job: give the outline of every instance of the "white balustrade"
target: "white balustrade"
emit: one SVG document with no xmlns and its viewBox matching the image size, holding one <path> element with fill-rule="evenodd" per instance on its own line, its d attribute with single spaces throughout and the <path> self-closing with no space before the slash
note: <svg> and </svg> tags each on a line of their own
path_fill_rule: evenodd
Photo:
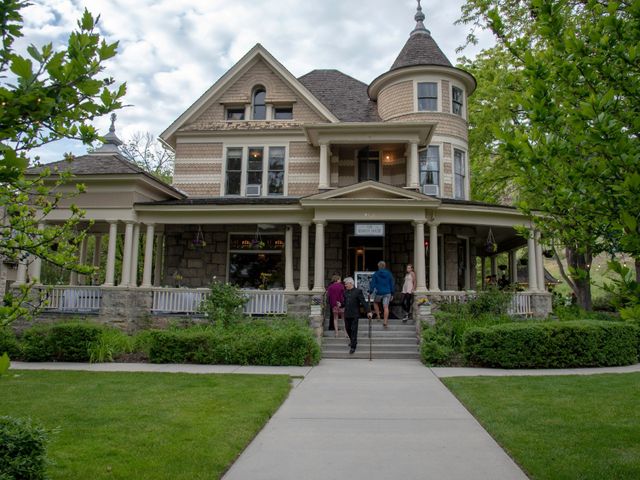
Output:
<svg viewBox="0 0 640 480">
<path fill-rule="evenodd" d="M 100 310 L 102 294 L 101 287 L 85 286 L 52 286 L 46 295 L 46 304 L 44 308 L 48 311 L 71 312 L 96 312 Z"/>
<path fill-rule="evenodd" d="M 187 314 L 193 314 L 202 313 L 200 309 L 201 304 L 211 292 L 207 289 L 164 288 L 153 290 L 152 309 L 152 313 Z M 241 293 L 248 299 L 243 309 L 243 313 L 249 315 L 280 314 L 285 314 L 287 310 L 287 305 L 284 293 L 283 291 L 256 290 L 242 290 Z"/>
<path fill-rule="evenodd" d="M 532 315 L 531 304 L 531 297 L 528 293 L 524 292 L 518 292 L 514 293 L 507 311 L 508 315 L 521 315 L 528 316 Z"/>
</svg>

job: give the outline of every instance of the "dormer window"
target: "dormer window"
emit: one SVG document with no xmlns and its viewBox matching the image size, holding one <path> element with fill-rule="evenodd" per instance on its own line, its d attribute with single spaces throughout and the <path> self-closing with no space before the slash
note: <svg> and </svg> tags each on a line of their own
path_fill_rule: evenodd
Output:
<svg viewBox="0 0 640 480">
<path fill-rule="evenodd" d="M 463 90 L 457 87 L 453 86 L 452 89 L 452 110 L 455 115 L 463 116 Z"/>
<path fill-rule="evenodd" d="M 291 106 L 287 106 L 285 107 L 274 107 L 273 111 L 273 115 L 275 120 L 289 120 L 293 119 L 293 107 Z"/>
<path fill-rule="evenodd" d="M 226 110 L 226 119 L 229 120 L 233 121 L 244 120 L 245 116 L 245 108 L 243 107 L 228 107 Z"/>
<path fill-rule="evenodd" d="M 435 82 L 419 82 L 417 85 L 417 89 L 418 111 L 437 111 L 438 101 L 438 84 Z"/>
<path fill-rule="evenodd" d="M 263 87 L 258 87 L 254 92 L 253 96 L 252 111 L 252 120 L 266 120 L 266 91 Z"/>
</svg>

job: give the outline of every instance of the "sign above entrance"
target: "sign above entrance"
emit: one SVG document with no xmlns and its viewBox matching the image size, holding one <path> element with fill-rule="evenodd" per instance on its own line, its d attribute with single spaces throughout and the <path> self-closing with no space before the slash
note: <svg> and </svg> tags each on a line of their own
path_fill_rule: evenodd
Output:
<svg viewBox="0 0 640 480">
<path fill-rule="evenodd" d="M 384 223 L 354 223 L 354 235 L 357 236 L 382 237 L 384 237 L 385 231 L 385 227 Z"/>
</svg>

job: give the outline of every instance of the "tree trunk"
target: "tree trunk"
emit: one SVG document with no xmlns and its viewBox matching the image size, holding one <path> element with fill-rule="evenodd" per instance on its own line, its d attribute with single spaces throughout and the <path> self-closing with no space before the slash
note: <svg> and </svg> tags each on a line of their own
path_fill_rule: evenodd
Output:
<svg viewBox="0 0 640 480">
<path fill-rule="evenodd" d="M 589 250 L 585 253 L 580 253 L 575 249 L 567 247 L 566 252 L 567 263 L 569 267 L 569 274 L 572 280 L 572 288 L 576 296 L 577 305 L 585 310 L 592 311 L 592 305 L 590 283 L 590 272 L 592 256 Z"/>
<path fill-rule="evenodd" d="M 636 277 L 636 281 L 640 283 L 640 258 L 635 258 L 635 267 Z"/>
</svg>

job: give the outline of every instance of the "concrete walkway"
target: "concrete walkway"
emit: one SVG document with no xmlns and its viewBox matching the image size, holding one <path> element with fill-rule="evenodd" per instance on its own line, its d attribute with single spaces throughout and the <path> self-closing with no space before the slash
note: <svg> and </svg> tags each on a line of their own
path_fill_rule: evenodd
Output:
<svg viewBox="0 0 640 480">
<path fill-rule="evenodd" d="M 455 376 L 563 375 L 640 372 L 640 364 L 625 367 L 543 370 L 516 370 L 465 368 L 426 368 L 416 360 L 323 360 L 318 367 L 266 367 L 222 365 L 167 365 L 116 363 L 96 364 L 74 363 L 36 363 L 12 362 L 12 370 L 67 370 L 104 371 L 262 374 L 284 374 L 294 377 L 294 387 L 286 401 L 224 476 L 225 480 L 288 480 L 375 479 L 500 480 L 527 479 L 521 470 L 437 378 Z"/>
<path fill-rule="evenodd" d="M 376 479 L 501 480 L 526 479 L 525 475 L 471 415 L 443 385 L 431 371 L 415 360 L 324 360 L 306 376 L 223 478 L 227 480 L 285 480 Z"/>
</svg>

